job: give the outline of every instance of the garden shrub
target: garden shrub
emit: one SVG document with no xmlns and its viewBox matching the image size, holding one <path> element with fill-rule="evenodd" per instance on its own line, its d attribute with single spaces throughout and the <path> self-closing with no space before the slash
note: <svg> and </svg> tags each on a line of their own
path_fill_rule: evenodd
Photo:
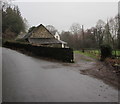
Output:
<svg viewBox="0 0 120 104">
<path fill-rule="evenodd" d="M 104 61 L 105 59 L 105 58 L 113 56 L 112 55 L 112 50 L 111 46 L 107 44 L 104 44 L 100 46 L 101 54 L 101 61 Z"/>
</svg>

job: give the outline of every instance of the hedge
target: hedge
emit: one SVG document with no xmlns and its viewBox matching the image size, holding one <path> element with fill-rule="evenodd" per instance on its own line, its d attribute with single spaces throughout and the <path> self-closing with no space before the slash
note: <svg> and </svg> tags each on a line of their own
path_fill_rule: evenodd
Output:
<svg viewBox="0 0 120 104">
<path fill-rule="evenodd" d="M 66 62 L 73 62 L 74 58 L 73 57 L 73 49 L 69 48 L 61 48 L 47 47 L 38 46 L 34 46 L 30 44 L 26 44 L 17 42 L 13 42 L 7 41 L 3 44 L 3 47 L 10 48 L 17 50 L 20 50 L 25 51 L 29 53 L 33 53 L 32 54 L 37 56 L 46 57 L 59 60 Z"/>
</svg>

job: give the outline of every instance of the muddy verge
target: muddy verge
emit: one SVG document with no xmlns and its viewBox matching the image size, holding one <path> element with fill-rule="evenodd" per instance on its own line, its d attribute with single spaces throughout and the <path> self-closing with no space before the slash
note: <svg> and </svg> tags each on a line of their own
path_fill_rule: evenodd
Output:
<svg viewBox="0 0 120 104">
<path fill-rule="evenodd" d="M 115 68 L 112 67 L 108 64 L 104 62 L 101 62 L 96 60 L 95 66 L 94 66 L 91 68 L 84 70 L 80 70 L 81 75 L 82 74 L 91 76 L 101 80 L 105 83 L 110 85 L 115 88 L 118 89 L 120 88 L 120 84 L 119 80 L 120 76 L 120 73 L 117 72 Z"/>
<path fill-rule="evenodd" d="M 77 53 L 74 53 L 75 63 L 70 64 L 68 63 L 62 63 L 62 65 L 69 67 L 71 67 L 72 70 L 80 72 L 80 74 L 87 75 L 101 80 L 105 83 L 117 89 L 120 88 L 120 83 L 119 79 L 120 77 L 120 73 L 118 73 L 116 69 L 110 66 L 108 63 L 99 61 L 99 60 L 91 58 L 92 57 L 85 56 L 81 54 Z"/>
</svg>

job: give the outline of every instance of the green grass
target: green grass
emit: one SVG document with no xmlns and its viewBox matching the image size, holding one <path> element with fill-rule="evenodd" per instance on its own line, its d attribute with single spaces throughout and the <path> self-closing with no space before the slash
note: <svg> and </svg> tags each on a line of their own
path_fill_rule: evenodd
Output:
<svg viewBox="0 0 120 104">
<path fill-rule="evenodd" d="M 120 50 L 117 50 L 116 53 L 117 56 L 120 56 Z M 113 50 L 112 55 L 115 55 L 115 51 L 114 52 Z"/>
<path fill-rule="evenodd" d="M 85 50 L 84 54 L 83 52 L 79 50 L 80 51 L 77 50 L 73 52 L 75 53 L 79 53 L 86 56 L 97 59 L 99 59 L 100 55 L 100 50 Z M 116 53 L 117 56 L 120 56 L 120 50 L 117 50 Z M 112 55 L 115 55 L 115 51 L 112 51 Z"/>
<path fill-rule="evenodd" d="M 100 55 L 100 51 L 98 50 L 88 50 L 91 51 L 89 52 L 93 54 Z M 120 50 L 116 50 L 116 55 L 119 56 L 120 56 Z M 113 55 L 115 55 L 115 51 L 113 49 L 112 54 Z"/>
<path fill-rule="evenodd" d="M 83 53 L 84 52 L 80 51 L 77 50 L 73 52 L 75 53 L 79 53 L 86 56 L 96 59 L 97 59 L 99 58 L 95 55 L 87 52 L 87 51 Z"/>
</svg>

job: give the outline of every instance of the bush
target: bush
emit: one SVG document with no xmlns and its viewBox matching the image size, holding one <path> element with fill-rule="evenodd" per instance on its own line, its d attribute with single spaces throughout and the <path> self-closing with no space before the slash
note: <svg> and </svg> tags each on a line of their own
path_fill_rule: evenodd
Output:
<svg viewBox="0 0 120 104">
<path fill-rule="evenodd" d="M 112 50 L 111 46 L 107 44 L 104 44 L 100 46 L 101 54 L 101 61 L 104 61 L 105 59 L 105 58 L 113 56 L 112 55 Z"/>
</svg>

